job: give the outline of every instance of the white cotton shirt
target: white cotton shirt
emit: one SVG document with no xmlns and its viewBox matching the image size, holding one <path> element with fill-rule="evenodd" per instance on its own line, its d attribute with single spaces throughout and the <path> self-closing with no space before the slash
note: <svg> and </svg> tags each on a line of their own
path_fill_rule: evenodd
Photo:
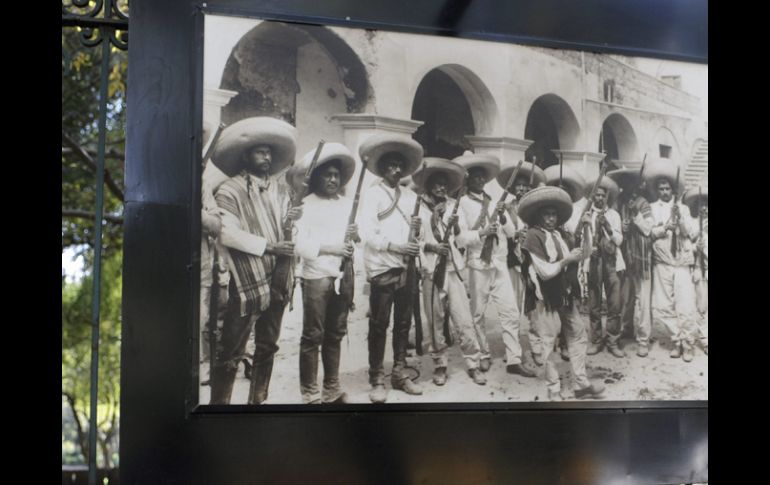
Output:
<svg viewBox="0 0 770 485">
<path fill-rule="evenodd" d="M 457 238 L 459 246 L 467 248 L 467 265 L 474 269 L 484 269 L 495 268 L 507 271 L 507 246 L 506 237 L 515 237 L 516 229 L 512 222 L 511 217 L 506 214 L 506 223 L 499 225 L 497 233 L 498 241 L 494 244 L 491 259 L 491 264 L 487 265 L 480 258 L 483 247 L 483 241 L 479 234 L 479 230 L 471 229 L 481 215 L 482 203 L 465 196 L 460 199 L 460 210 L 463 214 L 465 224 L 460 226 L 462 234 Z M 494 215 L 496 204 L 494 200 L 490 200 L 488 206 L 488 213 L 490 218 Z M 488 226 L 488 219 L 482 227 Z"/>
<path fill-rule="evenodd" d="M 343 244 L 353 202 L 351 198 L 341 196 L 334 199 L 321 198 L 315 194 L 309 194 L 303 201 L 303 216 L 295 222 L 296 234 L 296 240 L 295 251 L 301 257 L 297 270 L 297 276 L 307 279 L 318 279 L 326 277 L 341 278 L 340 268 L 343 260 L 340 256 L 326 255 L 319 255 L 321 245 Z"/>
<path fill-rule="evenodd" d="M 685 266 L 694 264 L 694 246 L 691 239 L 696 239 L 699 233 L 698 222 L 690 216 L 689 209 L 682 203 L 678 204 L 681 219 L 685 225 L 686 234 L 679 233 L 680 243 L 680 250 L 675 257 L 671 252 L 672 233 L 663 229 L 670 217 L 674 201 L 664 202 L 659 199 L 650 204 L 653 222 L 652 234 L 653 240 L 653 254 L 654 262 L 675 266 Z"/>
<path fill-rule="evenodd" d="M 364 263 L 367 277 L 371 278 L 394 268 L 406 268 L 405 256 L 387 250 L 388 244 L 404 244 L 408 242 L 410 229 L 409 221 L 413 212 L 417 196 L 412 190 L 406 187 L 399 187 L 401 194 L 396 208 L 384 219 L 378 220 L 377 214 L 382 212 L 392 205 L 392 201 L 395 196 L 395 189 L 388 186 L 384 181 L 381 181 L 362 194 L 363 202 L 359 219 L 359 231 L 364 244 Z M 418 241 L 423 239 L 419 234 Z M 421 234 L 425 228 L 421 228 Z"/>
</svg>

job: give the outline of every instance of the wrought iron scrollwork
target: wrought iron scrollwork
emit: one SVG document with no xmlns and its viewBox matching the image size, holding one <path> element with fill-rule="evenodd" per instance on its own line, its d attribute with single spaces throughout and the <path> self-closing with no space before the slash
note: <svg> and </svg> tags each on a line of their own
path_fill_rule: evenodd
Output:
<svg viewBox="0 0 770 485">
<path fill-rule="evenodd" d="M 121 10 L 119 2 L 115 0 L 70 0 L 70 2 L 62 2 L 62 27 L 80 27 L 80 42 L 87 47 L 94 47 L 100 44 L 106 37 L 109 43 L 120 50 L 127 50 L 128 44 L 128 33 L 129 17 L 127 13 Z M 82 9 L 89 9 L 83 13 Z"/>
</svg>

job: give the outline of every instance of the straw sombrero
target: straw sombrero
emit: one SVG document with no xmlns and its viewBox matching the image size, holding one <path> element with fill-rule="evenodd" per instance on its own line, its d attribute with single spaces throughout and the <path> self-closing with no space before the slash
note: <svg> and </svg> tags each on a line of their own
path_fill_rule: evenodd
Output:
<svg viewBox="0 0 770 485">
<path fill-rule="evenodd" d="M 539 167 L 529 162 L 524 161 L 517 175 L 517 179 L 524 178 L 528 181 L 534 169 L 534 174 L 532 184 L 532 188 L 538 187 L 540 185 L 546 183 L 547 178 L 545 172 Z M 518 163 L 518 162 L 511 165 L 508 165 L 499 172 L 497 176 L 497 180 L 501 187 L 505 188 L 512 173 Z M 510 190 L 513 191 L 513 185 Z"/>
<path fill-rule="evenodd" d="M 519 202 L 518 207 L 518 215 L 524 222 L 530 226 L 536 226 L 539 222 L 538 218 L 540 210 L 545 207 L 551 206 L 555 208 L 557 212 L 557 225 L 559 226 L 565 223 L 571 217 L 573 210 L 572 202 L 569 195 L 565 190 L 558 187 L 550 186 L 540 186 L 526 193 Z"/>
<path fill-rule="evenodd" d="M 680 194 L 683 187 L 684 171 L 680 170 L 679 186 L 676 185 L 677 173 L 678 164 L 670 160 L 661 159 L 650 162 L 646 166 L 643 176 L 651 201 L 657 200 L 657 181 L 662 178 L 668 180 L 675 193 Z"/>
<path fill-rule="evenodd" d="M 448 180 L 447 193 L 452 194 L 460 188 L 463 182 L 465 174 L 465 170 L 457 164 L 444 158 L 427 157 L 423 159 L 424 166 L 412 175 L 412 179 L 420 192 L 427 191 L 426 184 L 430 178 L 435 173 L 444 173 Z"/>
<path fill-rule="evenodd" d="M 465 151 L 464 154 L 451 161 L 460 166 L 466 171 L 476 167 L 481 167 L 485 172 L 485 183 L 490 182 L 500 171 L 500 162 L 498 158 L 492 155 L 486 154 L 475 154 L 469 151 Z"/>
<path fill-rule="evenodd" d="M 629 191 L 635 189 L 641 184 L 640 171 L 639 169 L 629 168 L 622 168 L 609 171 L 605 174 L 610 178 L 624 191 Z"/>
<path fill-rule="evenodd" d="M 254 117 L 238 121 L 223 130 L 212 157 L 212 162 L 224 172 L 230 176 L 236 175 L 243 167 L 243 153 L 257 145 L 268 145 L 271 149 L 271 161 L 270 174 L 275 174 L 281 171 L 294 161 L 296 149 L 296 129 L 284 121 L 268 117 Z"/>
<path fill-rule="evenodd" d="M 390 152 L 396 152 L 402 155 L 406 161 L 406 165 L 402 172 L 402 176 L 407 176 L 413 173 L 418 167 L 423 155 L 423 149 L 421 145 L 411 138 L 402 135 L 390 134 L 376 134 L 366 139 L 359 148 L 359 153 L 361 160 L 363 160 L 367 169 L 379 177 L 383 176 L 379 171 L 379 162 L 382 156 Z"/>
<path fill-rule="evenodd" d="M 325 164 L 334 160 L 340 160 L 340 187 L 345 186 L 351 179 L 355 170 L 355 161 L 351 152 L 346 146 L 340 143 L 332 142 L 324 144 L 315 167 L 311 175 Z M 287 182 L 296 190 L 300 189 L 306 172 L 310 165 L 315 154 L 316 149 L 314 148 L 303 156 L 303 158 L 294 165 L 287 171 L 286 178 Z"/>
<path fill-rule="evenodd" d="M 599 185 L 600 188 L 604 188 L 607 192 L 607 206 L 610 206 L 616 201 L 619 194 L 620 190 L 618 186 L 613 179 L 605 175 L 602 179 Z M 591 190 L 596 182 L 596 179 L 594 179 L 585 185 L 584 192 L 587 196 L 589 195 Z"/>
<path fill-rule="evenodd" d="M 584 195 L 585 178 L 576 170 L 569 166 L 562 166 L 562 188 L 568 192 L 573 202 L 580 200 Z M 546 178 L 546 185 L 559 187 L 560 175 L 560 168 L 558 164 L 547 167 L 544 171 Z"/>
<path fill-rule="evenodd" d="M 692 187 L 683 194 L 682 201 L 690 210 L 692 217 L 696 218 L 700 215 L 698 214 L 699 194 L 701 200 L 701 204 L 708 205 L 708 187 L 701 187 L 700 194 L 698 188 L 699 187 Z"/>
</svg>

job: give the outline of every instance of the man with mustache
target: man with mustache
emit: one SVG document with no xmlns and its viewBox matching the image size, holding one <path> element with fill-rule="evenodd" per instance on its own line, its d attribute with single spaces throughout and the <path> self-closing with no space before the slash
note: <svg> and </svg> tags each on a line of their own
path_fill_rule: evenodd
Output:
<svg viewBox="0 0 770 485">
<path fill-rule="evenodd" d="M 315 167 L 310 174 L 309 193 L 303 201 L 303 216 L 296 224 L 296 249 L 300 259 L 297 274 L 301 279 L 303 302 L 303 327 L 300 342 L 299 367 L 300 389 L 304 404 L 334 403 L 341 404 L 347 403 L 347 394 L 343 392 L 339 380 L 339 372 L 341 352 L 341 340 L 347 332 L 348 307 L 339 291 L 339 284 L 342 274 L 340 269 L 343 258 L 353 257 L 353 242 L 344 243 L 347 239 L 359 241 L 356 224 L 348 225 L 347 214 L 351 212 L 352 200 L 344 196 L 344 187 L 351 178 L 355 169 L 355 163 L 351 153 L 344 145 L 337 143 L 326 143 L 323 147 Z M 303 189 L 296 184 L 309 168 L 315 152 L 313 149 L 290 171 L 297 191 Z M 319 390 L 317 381 L 319 349 L 324 372 L 323 389 Z"/>
<path fill-rule="evenodd" d="M 388 134 L 378 134 L 366 139 L 359 148 L 359 154 L 367 169 L 382 179 L 364 194 L 360 217 L 361 236 L 364 242 L 364 262 L 367 278 L 370 284 L 370 308 L 368 341 L 369 359 L 369 381 L 372 388 L 369 396 L 372 403 L 385 403 L 388 394 L 385 388 L 384 358 L 388 327 L 392 309 L 394 322 L 392 340 L 394 361 L 391 376 L 391 387 L 411 395 L 422 395 L 422 388 L 410 379 L 405 371 L 409 332 L 414 299 L 407 286 L 407 265 L 409 257 L 420 257 L 420 217 L 411 217 L 418 198 L 410 188 L 399 186 L 399 181 L 416 170 L 423 156 L 423 149 L 417 142 L 402 135 Z M 418 234 L 418 241 L 409 241 L 410 232 L 413 228 Z"/>
<path fill-rule="evenodd" d="M 290 164 L 295 155 L 296 131 L 292 126 L 280 120 L 266 117 L 256 117 L 238 121 L 224 130 L 211 160 L 222 170 L 231 177 L 221 185 L 215 197 L 222 214 L 221 244 L 228 248 L 228 266 L 230 271 L 229 296 L 215 369 L 211 374 L 211 404 L 229 404 L 239 363 L 245 356 L 246 344 L 253 328 L 255 337 L 255 349 L 247 404 L 259 404 L 266 401 L 285 305 L 271 295 L 271 277 L 277 255 L 294 255 L 294 242 L 282 240 L 281 226 L 284 218 L 299 219 L 302 213 L 301 208 L 288 209 L 289 190 L 281 175 L 276 175 Z"/>
</svg>

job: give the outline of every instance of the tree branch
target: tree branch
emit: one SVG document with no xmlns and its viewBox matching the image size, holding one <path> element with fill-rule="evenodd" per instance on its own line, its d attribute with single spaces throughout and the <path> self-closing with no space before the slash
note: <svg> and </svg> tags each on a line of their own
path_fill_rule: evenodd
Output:
<svg viewBox="0 0 770 485">
<path fill-rule="evenodd" d="M 75 408 L 75 401 L 74 397 L 70 394 L 66 392 L 62 391 L 62 395 L 64 395 L 67 400 L 73 415 L 76 425 L 78 437 L 78 443 L 85 461 L 88 462 L 89 460 L 88 450 L 86 438 L 79 416 Z"/>
<path fill-rule="evenodd" d="M 62 217 L 71 217 L 87 219 L 94 220 L 95 216 L 95 213 L 82 210 L 72 209 L 66 209 L 62 208 Z M 123 225 L 123 218 L 121 217 L 107 215 L 103 215 L 103 219 L 111 223 L 119 225 Z"/>
<path fill-rule="evenodd" d="M 97 165 L 91 156 L 79 145 L 66 134 L 67 133 L 62 132 L 62 143 L 72 150 L 78 157 L 82 161 L 93 171 L 97 172 Z M 105 183 L 110 190 L 120 201 L 124 201 L 124 195 L 122 190 L 120 189 L 112 178 L 109 171 L 105 168 L 104 173 L 104 179 Z"/>
<path fill-rule="evenodd" d="M 105 152 L 105 157 L 118 160 L 125 161 L 125 153 L 112 149 Z M 73 149 L 66 147 L 62 147 L 62 155 L 77 154 Z M 87 153 L 92 159 L 98 156 L 98 152 L 88 149 L 90 150 L 86 150 Z"/>
</svg>

